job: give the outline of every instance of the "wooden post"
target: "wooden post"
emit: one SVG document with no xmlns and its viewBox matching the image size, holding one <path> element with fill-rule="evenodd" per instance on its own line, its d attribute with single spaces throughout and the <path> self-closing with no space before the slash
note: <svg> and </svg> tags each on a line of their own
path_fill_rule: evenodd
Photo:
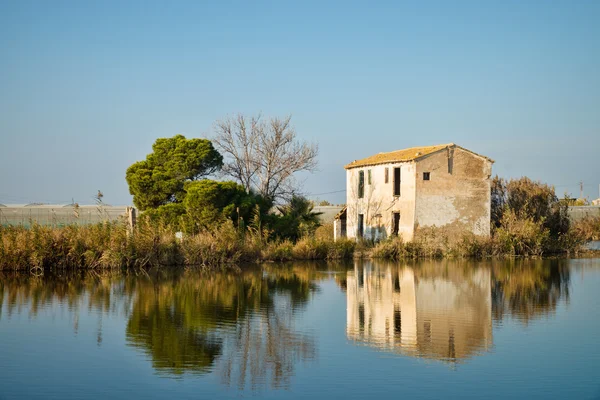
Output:
<svg viewBox="0 0 600 400">
<path fill-rule="evenodd" d="M 130 231 L 132 232 L 135 227 L 136 223 L 136 209 L 133 207 L 127 207 L 126 210 L 128 226 Z"/>
</svg>

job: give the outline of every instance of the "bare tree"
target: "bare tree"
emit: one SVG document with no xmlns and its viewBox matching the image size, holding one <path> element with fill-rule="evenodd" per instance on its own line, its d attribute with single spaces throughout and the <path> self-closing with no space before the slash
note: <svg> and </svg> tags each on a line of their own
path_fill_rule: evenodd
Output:
<svg viewBox="0 0 600 400">
<path fill-rule="evenodd" d="M 313 172 L 317 165 L 318 146 L 301 140 L 297 139 L 295 129 L 290 125 L 291 115 L 283 119 L 272 118 L 267 121 L 262 120 L 260 115 L 248 118 L 240 114 L 217 122 L 215 126 L 215 135 L 213 142 L 217 148 L 225 157 L 223 172 L 232 177 L 249 190 L 253 190 L 272 201 L 290 197 L 297 191 L 294 185 L 294 174 L 301 171 Z"/>
</svg>

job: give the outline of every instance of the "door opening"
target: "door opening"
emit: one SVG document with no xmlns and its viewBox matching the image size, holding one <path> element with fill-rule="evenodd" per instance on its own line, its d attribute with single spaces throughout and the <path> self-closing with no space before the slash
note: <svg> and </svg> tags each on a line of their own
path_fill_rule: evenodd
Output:
<svg viewBox="0 0 600 400">
<path fill-rule="evenodd" d="M 399 232 L 400 217 L 400 213 L 396 212 L 394 212 L 393 215 L 393 224 L 392 235 L 394 236 L 398 236 Z"/>
</svg>

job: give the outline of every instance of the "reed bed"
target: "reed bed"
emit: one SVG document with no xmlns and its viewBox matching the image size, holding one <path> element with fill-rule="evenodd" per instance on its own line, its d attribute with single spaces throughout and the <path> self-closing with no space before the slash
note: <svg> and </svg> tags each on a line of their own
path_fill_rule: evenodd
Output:
<svg viewBox="0 0 600 400">
<path fill-rule="evenodd" d="M 214 269 L 244 263 L 289 261 L 296 260 L 337 260 L 364 257 L 398 260 L 451 257 L 473 257 L 478 258 L 516 256 L 538 256 L 561 253 L 577 253 L 583 244 L 597 236 L 600 231 L 600 220 L 596 220 L 575 224 L 569 232 L 553 239 L 542 226 L 531 221 L 515 219 L 496 229 L 490 238 L 482 238 L 468 233 L 452 241 L 439 229 L 420 230 L 413 241 L 405 242 L 396 237 L 373 243 L 344 239 L 334 242 L 332 237 L 324 234 L 304 237 L 296 241 L 273 239 L 269 232 L 247 227 L 243 232 L 230 221 L 192 235 L 178 236 L 174 230 L 164 225 L 147 222 L 140 222 L 133 231 L 121 222 L 109 222 L 83 226 L 74 225 L 58 228 L 36 225 L 29 228 L 10 226 L 0 226 L 0 270 L 43 269 L 108 269 L 157 266 L 195 266 Z"/>
<path fill-rule="evenodd" d="M 29 228 L 14 226 L 0 226 L 0 270 L 85 268 L 90 269 L 107 269 L 156 266 L 196 266 L 214 268 L 248 262 L 353 258 L 354 242 L 347 240 L 335 242 L 329 239 L 304 238 L 294 243 L 287 240 L 281 241 L 268 240 L 268 234 L 250 229 L 241 233 L 229 220 L 218 227 L 192 235 L 178 236 L 174 230 L 161 224 L 141 223 L 132 231 L 123 223 L 109 222 L 83 226 L 74 225 L 58 228 L 36 225 Z"/>
</svg>

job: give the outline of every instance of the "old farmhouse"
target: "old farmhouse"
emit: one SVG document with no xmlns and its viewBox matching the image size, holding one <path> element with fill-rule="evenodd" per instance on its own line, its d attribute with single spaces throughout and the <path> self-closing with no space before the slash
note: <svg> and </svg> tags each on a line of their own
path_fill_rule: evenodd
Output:
<svg viewBox="0 0 600 400">
<path fill-rule="evenodd" d="M 345 165 L 346 172 L 347 206 L 335 216 L 334 235 L 336 239 L 342 237 L 378 240 L 394 235 L 399 235 L 406 241 L 411 241 L 420 227 L 443 227 L 448 236 L 472 231 L 475 235 L 486 236 L 490 235 L 490 197 L 491 173 L 493 160 L 451 143 L 442 145 L 411 148 L 379 154 Z"/>
</svg>

